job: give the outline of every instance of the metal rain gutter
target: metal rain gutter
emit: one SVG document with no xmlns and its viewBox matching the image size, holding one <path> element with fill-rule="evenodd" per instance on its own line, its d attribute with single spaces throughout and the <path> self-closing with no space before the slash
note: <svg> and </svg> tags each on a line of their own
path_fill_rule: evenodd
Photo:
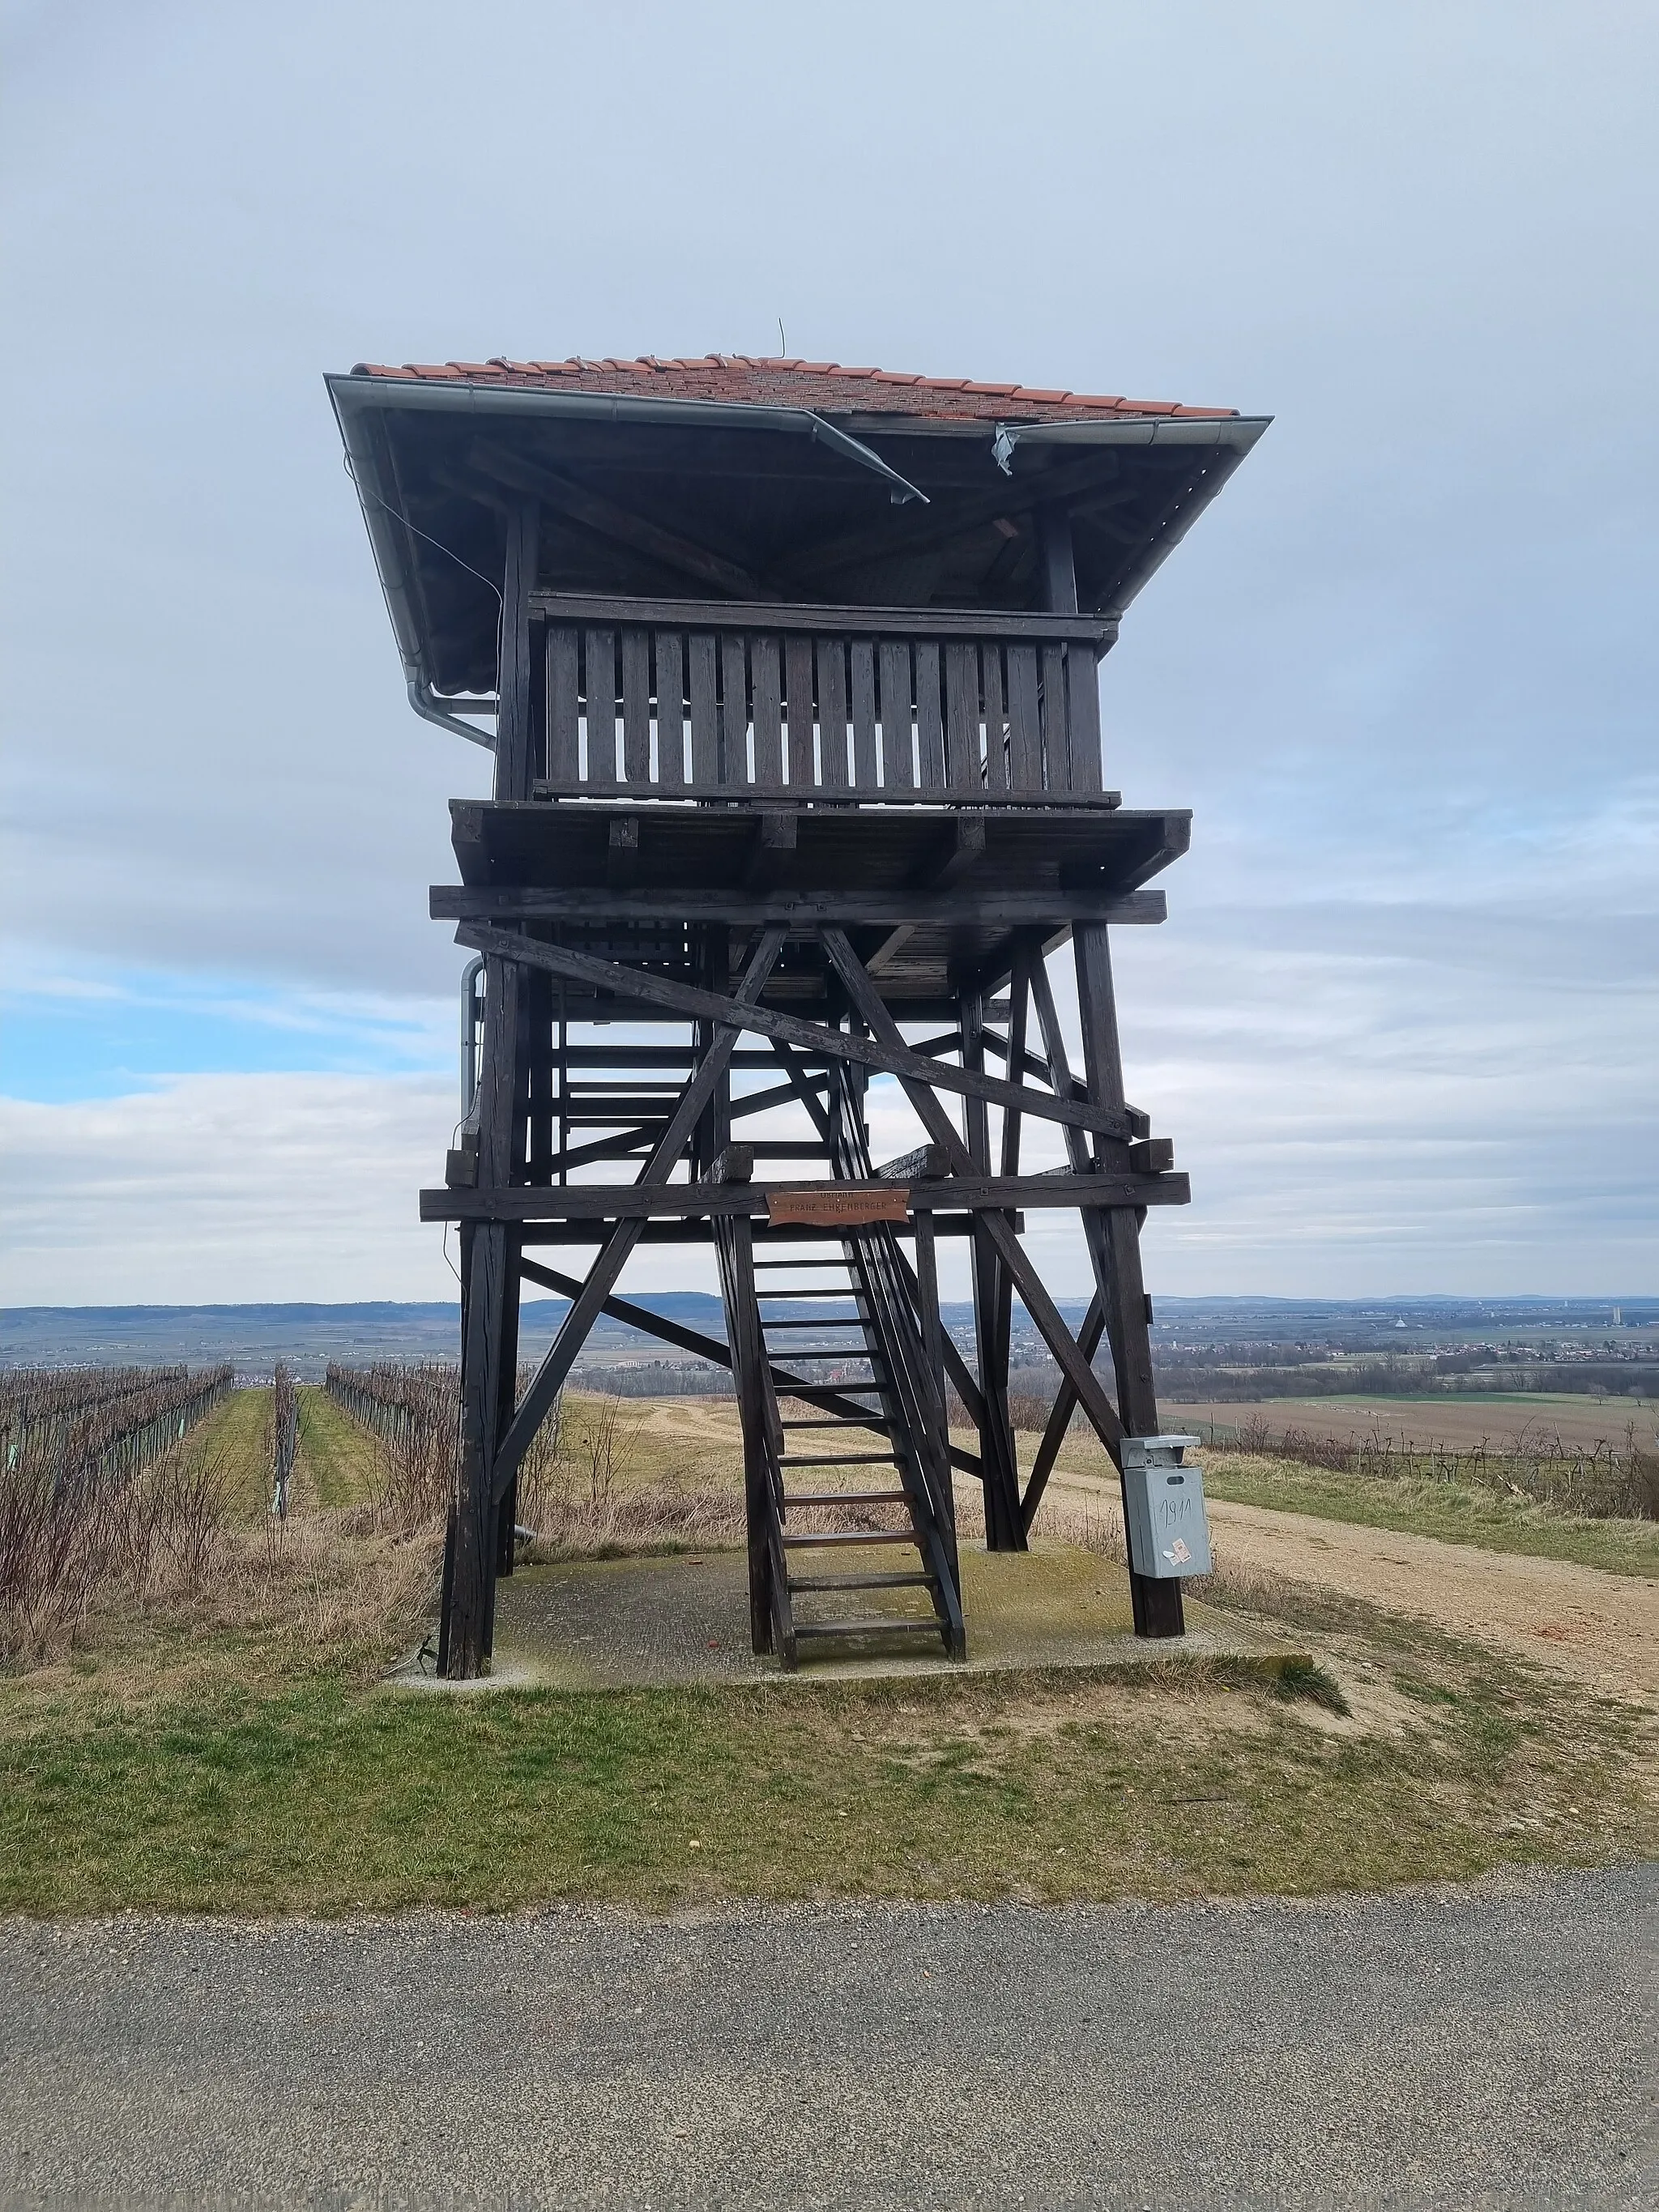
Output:
<svg viewBox="0 0 1659 2212">
<path fill-rule="evenodd" d="M 483 417 L 518 415 L 607 421 L 676 422 L 687 426 L 775 429 L 809 436 L 886 480 L 895 505 L 927 498 L 871 448 L 811 410 L 737 404 L 442 383 L 407 383 L 388 379 L 331 375 L 325 379 L 403 664 L 410 706 L 423 720 L 494 751 L 495 737 L 465 720 L 434 690 L 420 659 L 419 635 L 400 529 L 411 528 L 368 488 L 380 481 L 378 460 L 368 432 L 371 414 L 382 410 L 459 412 Z M 478 712 L 495 711 L 480 702 Z"/>
<path fill-rule="evenodd" d="M 927 496 L 862 441 L 811 410 L 749 404 L 442 382 L 410 382 L 374 377 L 331 376 L 325 380 L 344 435 L 347 416 L 372 409 L 463 412 L 483 417 L 515 414 L 602 421 L 677 422 L 687 427 L 775 429 L 808 436 L 880 476 L 889 485 L 896 505 Z"/>
</svg>

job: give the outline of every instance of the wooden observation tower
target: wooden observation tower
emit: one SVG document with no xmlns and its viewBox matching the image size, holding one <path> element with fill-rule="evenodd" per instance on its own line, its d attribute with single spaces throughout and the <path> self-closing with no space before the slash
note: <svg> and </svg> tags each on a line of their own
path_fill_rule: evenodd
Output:
<svg viewBox="0 0 1659 2212">
<path fill-rule="evenodd" d="M 989 1547 L 1022 1550 L 1066 1425 L 1079 1405 L 1119 1464 L 1158 1429 L 1138 1237 L 1146 1208 L 1187 1201 L 1170 1149 L 1124 1093 L 1109 948 L 1111 927 L 1163 919 L 1154 878 L 1188 843 L 1187 812 L 1124 807 L 1103 770 L 1097 671 L 1126 606 L 1267 427 L 1232 412 L 776 361 L 720 358 L 361 368 L 329 383 L 417 713 L 495 751 L 493 798 L 452 804 L 460 886 L 434 889 L 431 908 L 477 955 L 483 1015 L 474 1100 L 443 1188 L 422 1193 L 422 1218 L 461 1224 L 463 1452 L 446 1560 L 440 1668 L 461 1678 L 489 1665 L 497 1578 L 513 1571 L 516 1470 L 596 1321 L 605 1314 L 730 1368 L 742 1418 L 753 1644 L 790 1668 L 809 1640 L 911 1634 L 964 1653 L 953 1482 L 980 1485 Z M 678 1326 L 619 1294 L 623 1270 L 638 1246 L 712 1244 L 724 1295 L 725 1341 Z M 1007 1409 L 1011 1316 L 1019 1300 L 1064 1380 L 1034 1465 L 1022 1481 Z M 1094 1297 L 1074 1334 L 1021 1242 L 1025 1216 L 1042 1207 L 1079 1215 Z M 518 1307 L 524 1283 L 569 1297 L 568 1318 L 516 1403 Z M 866 1099 L 876 1076 L 896 1078 L 927 1140 L 902 1159 L 873 1158 Z M 940 1325 L 937 1246 L 965 1240 L 976 1333 L 970 1362 Z M 1180 1582 L 1133 1574 L 1135 1632 L 1182 1633 Z M 1047 963 L 1063 950 L 1076 966 L 1081 1063 L 1067 1049 Z M 852 1499 L 861 1526 L 805 1534 L 802 1512 Z M 946 1429 L 953 1391 L 978 1432 L 970 1451 Z"/>
</svg>

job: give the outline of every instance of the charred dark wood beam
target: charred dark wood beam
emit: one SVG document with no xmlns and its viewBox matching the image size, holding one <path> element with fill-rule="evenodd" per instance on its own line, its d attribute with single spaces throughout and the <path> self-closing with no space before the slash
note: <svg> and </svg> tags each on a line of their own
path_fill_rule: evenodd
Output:
<svg viewBox="0 0 1659 2212">
<path fill-rule="evenodd" d="M 509 961 L 537 967 L 624 999 L 635 999 L 690 1018 L 730 1024 L 799 1046 L 808 1051 L 872 1067 L 877 1070 L 1066 1124 L 1126 1139 L 1131 1132 L 1127 1114 L 1080 1100 L 1056 1097 L 978 1073 L 930 1060 L 909 1050 L 884 1005 L 884 1026 L 878 1036 L 860 1036 L 753 1004 L 739 1008 L 732 999 L 484 925 L 464 924 L 457 931 L 458 944 Z M 824 931 L 826 942 L 842 936 L 837 929 Z"/>
<path fill-rule="evenodd" d="M 527 1246 L 592 1246 L 604 1243 L 610 1232 L 609 1224 L 600 1221 L 570 1221 L 526 1224 L 520 1231 L 521 1242 Z M 709 1231 L 707 1220 L 678 1218 L 647 1222 L 641 1228 L 639 1243 L 708 1246 Z M 822 1227 L 772 1224 L 751 1216 L 751 1230 L 757 1250 L 805 1243 L 823 1243 Z M 964 1237 L 970 1234 L 974 1216 L 968 1213 L 939 1213 L 933 1216 L 936 1237 Z M 1024 1215 L 1015 1216 L 1015 1228 L 1023 1231 Z"/>
<path fill-rule="evenodd" d="M 1044 927 L 1092 920 L 1122 925 L 1156 925 L 1167 919 L 1167 901 L 1163 890 L 1140 890 L 1121 896 L 1061 890 L 993 891 L 896 890 L 884 892 L 792 891 L 769 886 L 757 896 L 710 890 L 621 890 L 616 885 L 566 890 L 527 886 L 431 886 L 428 901 L 432 919 L 454 921 L 531 920 L 665 923 L 690 921 L 734 925 L 776 923 L 809 932 L 827 923 L 845 927 Z M 786 842 L 757 847 L 783 861 L 792 849 Z M 767 815 L 763 823 L 793 818 Z"/>
<path fill-rule="evenodd" d="M 629 1184 L 572 1184 L 544 1188 L 524 1186 L 426 1189 L 419 1196 L 422 1221 L 471 1220 L 522 1222 L 569 1220 L 639 1220 L 725 1215 L 768 1215 L 769 1195 L 802 1189 L 801 1183 L 741 1185 L 642 1183 Z M 1186 1204 L 1190 1195 L 1186 1176 L 1069 1175 L 1063 1173 L 981 1177 L 968 1168 L 937 1182 L 910 1187 L 910 1211 L 972 1212 Z M 825 1190 L 891 1200 L 890 1180 L 823 1182 Z"/>
<path fill-rule="evenodd" d="M 876 1168 L 874 1173 L 881 1180 L 907 1183 L 938 1179 L 949 1175 L 951 1167 L 941 1146 L 930 1142 Z"/>
</svg>

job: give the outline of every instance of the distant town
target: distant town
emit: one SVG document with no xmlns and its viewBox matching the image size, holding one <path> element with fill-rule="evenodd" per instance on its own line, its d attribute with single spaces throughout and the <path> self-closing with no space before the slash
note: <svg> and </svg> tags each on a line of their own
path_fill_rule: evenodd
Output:
<svg viewBox="0 0 1659 2212">
<path fill-rule="evenodd" d="M 1611 1300 L 1405 1298 L 1364 1301 L 1172 1297 L 1155 1300 L 1152 1344 L 1160 1389 L 1180 1401 L 1539 1392 L 1659 1399 L 1659 1297 Z M 207 1365 L 228 1360 L 241 1383 L 267 1382 L 279 1358 L 307 1380 L 320 1380 L 329 1362 L 450 1362 L 456 1354 L 459 1307 L 447 1303 L 380 1303 L 0 1309 L 0 1366 L 173 1362 Z M 595 1328 L 574 1381 L 629 1397 L 722 1394 L 730 1387 L 722 1365 L 612 1319 Z M 711 1293 L 653 1291 L 634 1300 L 690 1335 L 724 1341 L 720 1300 Z M 1010 1386 L 1052 1398 L 1059 1376 L 1031 1323 L 1015 1307 Z M 541 1299 L 524 1306 L 520 1353 L 532 1359 L 550 1340 L 567 1308 L 562 1299 Z M 973 1308 L 962 1301 L 943 1306 L 945 1325 L 970 1366 L 975 1358 Z M 832 1323 L 821 1335 L 805 1334 L 799 1353 L 818 1352 L 820 1378 L 834 1379 Z M 1085 1300 L 1059 1302 L 1070 1322 L 1081 1321 Z"/>
</svg>

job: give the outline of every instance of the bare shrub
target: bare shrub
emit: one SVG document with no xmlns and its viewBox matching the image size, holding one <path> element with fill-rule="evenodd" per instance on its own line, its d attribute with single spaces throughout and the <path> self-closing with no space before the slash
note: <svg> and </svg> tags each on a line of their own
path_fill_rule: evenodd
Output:
<svg viewBox="0 0 1659 2212">
<path fill-rule="evenodd" d="M 13 1370 L 0 1376 L 0 1661 L 28 1663 L 56 1655 L 73 1644 L 92 1608 L 121 1595 L 144 1602 L 160 1592 L 198 1587 L 207 1577 L 226 1520 L 228 1485 L 216 1465 L 188 1465 L 179 1449 L 185 1435 L 231 1388 L 231 1370 L 226 1365 L 193 1374 L 185 1368 L 57 1370 Z"/>
<path fill-rule="evenodd" d="M 298 1444 L 298 1393 L 293 1371 L 285 1362 L 278 1361 L 275 1366 L 270 1435 L 270 1510 L 280 1518 L 286 1519 L 289 1503 L 289 1488 Z"/>
<path fill-rule="evenodd" d="M 380 1362 L 360 1369 L 329 1363 L 324 1387 L 351 1419 L 374 1436 L 382 1446 L 383 1479 L 380 1494 L 370 1506 L 349 1509 L 346 1526 L 358 1534 L 371 1529 L 410 1534 L 446 1519 L 457 1491 L 459 1470 L 461 1413 L 459 1368 L 453 1364 Z M 526 1498 L 536 1495 L 560 1457 L 562 1393 L 534 1437 L 520 1469 L 520 1520 L 524 1521 Z M 527 1364 L 518 1370 L 517 1389 L 520 1398 L 533 1371 Z"/>
<path fill-rule="evenodd" d="M 1659 1458 L 1638 1445 L 1633 1422 L 1628 1425 L 1622 1447 L 1601 1439 L 1589 1444 L 1568 1443 L 1540 1420 L 1528 1422 L 1519 1435 L 1495 1447 L 1486 1440 L 1470 1449 L 1408 1444 L 1383 1434 L 1379 1427 L 1360 1438 L 1322 1435 L 1294 1426 L 1280 1427 L 1258 1414 L 1237 1425 L 1229 1444 L 1215 1447 L 1365 1478 L 1468 1485 L 1492 1489 L 1579 1517 L 1659 1519 Z"/>
<path fill-rule="evenodd" d="M 1016 1431 L 1042 1435 L 1046 1430 L 1052 1410 L 1052 1401 L 1033 1394 L 1022 1392 L 1010 1392 L 1007 1401 L 1011 1425 Z"/>
<path fill-rule="evenodd" d="M 0 1661 L 34 1665 L 62 1654 L 77 1641 L 92 1612 L 122 1599 L 144 1605 L 193 1596 L 209 1583 L 224 1540 L 229 1487 L 224 1469 L 214 1462 L 189 1463 L 176 1449 L 134 1477 L 97 1480 L 94 1475 L 54 1484 L 34 1468 L 0 1468 Z"/>
</svg>

